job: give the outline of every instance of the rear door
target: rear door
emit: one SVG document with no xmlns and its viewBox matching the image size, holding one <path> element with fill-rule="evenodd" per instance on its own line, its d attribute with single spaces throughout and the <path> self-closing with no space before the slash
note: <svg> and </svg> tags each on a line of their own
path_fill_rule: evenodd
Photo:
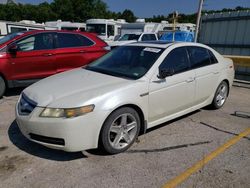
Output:
<svg viewBox="0 0 250 188">
<path fill-rule="evenodd" d="M 188 52 L 190 57 L 191 67 L 195 72 L 196 76 L 196 83 L 195 104 L 199 104 L 205 101 L 210 97 L 214 95 L 215 90 L 217 86 L 216 85 L 218 79 L 220 75 L 220 70 L 218 62 L 216 58 L 211 51 L 205 48 L 201 47 L 193 46 L 189 46 L 188 48 L 187 46 Z"/>
<path fill-rule="evenodd" d="M 104 50 L 96 45 L 95 42 L 81 34 L 73 33 L 60 33 L 58 32 L 56 37 L 57 41 L 56 58 L 56 64 L 57 72 L 61 72 L 75 68 L 80 67 L 89 63 L 96 59 L 98 57 L 102 55 L 103 55 Z"/>
<path fill-rule="evenodd" d="M 11 67 L 12 77 L 11 75 L 11 80 L 23 80 L 38 79 L 46 77 L 56 73 L 55 65 L 54 46 L 54 33 L 40 33 L 25 37 L 17 41 L 16 43 L 18 47 L 18 51 L 14 54 L 8 54 L 9 60 Z"/>
</svg>

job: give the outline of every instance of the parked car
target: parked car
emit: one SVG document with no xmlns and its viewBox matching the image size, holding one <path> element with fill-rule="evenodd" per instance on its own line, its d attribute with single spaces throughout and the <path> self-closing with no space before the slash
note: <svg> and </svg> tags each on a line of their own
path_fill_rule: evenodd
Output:
<svg viewBox="0 0 250 188">
<path fill-rule="evenodd" d="M 80 151 L 100 147 L 104 148 L 108 153 L 113 154 L 125 151 L 131 146 L 140 133 L 144 133 L 147 129 L 196 110 L 208 105 L 216 109 L 220 108 L 224 105 L 233 82 L 234 74 L 233 61 L 225 58 L 211 48 L 201 44 L 193 43 L 175 43 L 149 42 L 147 43 L 136 43 L 116 48 L 109 53 L 85 67 L 52 76 L 36 83 L 25 89 L 21 95 L 16 106 L 16 119 L 21 132 L 30 140 L 52 148 L 68 151 Z"/>
<path fill-rule="evenodd" d="M 21 32 L 8 35 L 0 40 L 0 97 L 2 96 L 7 88 L 22 86 L 26 86 L 31 83 L 39 79 L 47 77 L 54 74 L 85 65 L 102 56 L 107 53 L 109 48 L 106 43 L 93 34 L 83 32 L 65 31 L 37 31 Z"/>
<path fill-rule="evenodd" d="M 154 41 L 158 40 L 158 37 L 156 33 L 142 33 L 138 32 L 140 33 L 131 33 L 125 34 L 117 40 L 113 42 L 110 42 L 109 44 L 112 49 L 116 47 L 132 43 L 137 42 L 139 42 L 144 41 L 142 42 L 149 41 Z"/>
<path fill-rule="evenodd" d="M 188 31 L 178 31 L 172 32 L 174 31 L 170 31 L 168 32 L 167 32 L 163 34 L 162 35 L 159 40 L 165 41 L 168 42 L 178 41 L 179 42 L 194 42 L 194 32 Z"/>
</svg>

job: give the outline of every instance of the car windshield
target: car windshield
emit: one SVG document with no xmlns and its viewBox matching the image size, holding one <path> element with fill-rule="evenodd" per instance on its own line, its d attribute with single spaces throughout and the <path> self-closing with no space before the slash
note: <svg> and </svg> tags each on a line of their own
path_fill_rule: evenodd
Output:
<svg viewBox="0 0 250 188">
<path fill-rule="evenodd" d="M 4 37 L 0 39 L 0 45 L 16 37 L 17 36 L 24 34 L 21 32 L 17 32 L 19 33 L 14 33 L 7 35 Z"/>
<path fill-rule="evenodd" d="M 90 32 L 97 33 L 99 35 L 106 35 L 106 25 L 104 24 L 87 24 L 87 31 Z"/>
<path fill-rule="evenodd" d="M 125 34 L 118 40 L 121 41 L 134 40 L 138 40 L 140 36 L 139 34 Z"/>
<path fill-rule="evenodd" d="M 147 73 L 148 71 L 159 57 L 162 54 L 163 50 L 162 48 L 147 47 L 139 46 L 123 46 L 116 48 L 104 56 L 85 67 L 85 69 L 109 75 L 131 79 L 138 79 Z"/>
</svg>

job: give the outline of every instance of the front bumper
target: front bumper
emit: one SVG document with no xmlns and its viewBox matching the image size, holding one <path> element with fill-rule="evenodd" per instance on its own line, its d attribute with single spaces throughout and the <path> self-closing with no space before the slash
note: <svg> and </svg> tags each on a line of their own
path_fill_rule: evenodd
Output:
<svg viewBox="0 0 250 188">
<path fill-rule="evenodd" d="M 39 117 L 40 113 L 42 112 L 43 108 L 37 107 L 28 115 L 20 115 L 16 106 L 16 117 L 17 123 L 23 135 L 30 140 L 48 147 L 51 148 L 58 149 L 71 152 L 81 151 L 98 147 L 98 143 L 99 135 L 102 125 L 107 116 L 108 112 L 99 111 L 94 111 L 85 115 L 74 118 L 45 118 Z"/>
</svg>

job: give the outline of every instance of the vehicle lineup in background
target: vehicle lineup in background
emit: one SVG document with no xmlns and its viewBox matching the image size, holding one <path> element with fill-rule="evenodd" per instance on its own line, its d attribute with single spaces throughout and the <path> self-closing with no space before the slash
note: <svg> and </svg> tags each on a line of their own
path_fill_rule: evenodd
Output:
<svg viewBox="0 0 250 188">
<path fill-rule="evenodd" d="M 223 57 L 211 48 L 201 44 L 193 43 L 166 43 L 158 41 L 129 44 L 117 48 L 85 67 L 58 74 L 42 80 L 25 89 L 20 96 L 16 108 L 16 119 L 21 132 L 30 140 L 52 148 L 68 151 L 80 151 L 99 147 L 104 149 L 107 153 L 114 154 L 127 150 L 134 142 L 138 135 L 144 133 L 147 129 L 209 105 L 215 109 L 221 108 L 225 103 L 232 85 L 234 76 L 234 69 L 232 61 Z"/>
<path fill-rule="evenodd" d="M 132 43 L 137 42 L 155 41 L 158 40 L 158 37 L 156 33 L 127 33 L 122 36 L 117 40 L 109 43 L 109 44 L 112 49 L 116 47 Z"/>
<path fill-rule="evenodd" d="M 52 75 L 58 73 L 85 65 L 102 56 L 108 52 L 110 47 L 108 47 L 106 43 L 93 34 L 83 32 L 69 31 L 61 31 L 51 30 L 41 31 L 37 30 L 33 31 L 14 33 L 6 36 L 0 40 L 0 99 L 7 88 L 22 86 L 26 86 L 38 80 Z"/>
</svg>

